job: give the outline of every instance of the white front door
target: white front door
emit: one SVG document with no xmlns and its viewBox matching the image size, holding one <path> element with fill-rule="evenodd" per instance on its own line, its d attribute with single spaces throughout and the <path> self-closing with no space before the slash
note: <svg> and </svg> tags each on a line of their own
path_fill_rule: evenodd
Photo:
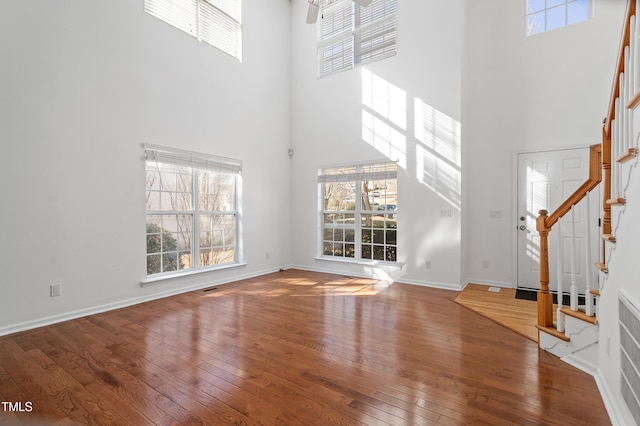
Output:
<svg viewBox="0 0 640 426">
<path fill-rule="evenodd" d="M 550 214 L 580 186 L 588 178 L 589 166 L 589 148 L 582 148 L 518 154 L 517 225 L 517 288 L 540 289 L 539 235 L 536 229 L 536 221 L 540 210 L 547 210 Z M 553 228 L 549 235 L 550 289 L 556 291 L 558 281 L 558 231 L 562 236 L 562 248 L 561 257 L 563 284 L 563 292 L 568 292 L 571 284 L 571 257 L 572 233 L 575 228 L 575 248 L 574 253 L 576 277 L 579 293 L 584 295 L 586 265 L 590 264 L 591 272 L 592 288 L 597 288 L 598 273 L 593 264 L 598 257 L 599 243 L 599 187 L 590 194 L 591 259 L 588 263 L 585 251 L 587 230 L 586 217 L 586 205 L 584 201 L 574 208 L 575 226 L 572 226 L 572 214 L 568 213 Z"/>
</svg>

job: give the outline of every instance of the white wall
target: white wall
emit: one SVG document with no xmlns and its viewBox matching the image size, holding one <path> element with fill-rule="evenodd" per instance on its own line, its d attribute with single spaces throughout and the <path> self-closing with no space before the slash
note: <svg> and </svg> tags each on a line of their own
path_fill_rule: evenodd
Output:
<svg viewBox="0 0 640 426">
<path fill-rule="evenodd" d="M 204 44 L 143 12 L 143 1 L 58 0 L 54 2 L 5 0 L 0 3 L 0 109 L 2 152 L 0 156 L 0 180 L 2 237 L 0 247 L 0 334 L 79 314 L 137 301 L 188 288 L 276 270 L 290 261 L 290 160 L 287 155 L 290 137 L 289 110 L 289 0 L 244 0 L 244 59 L 243 64 L 212 47 Z M 235 158 L 243 160 L 244 242 L 247 266 L 172 280 L 142 289 L 139 284 L 145 275 L 144 198 L 144 162 L 141 144 L 146 142 Z M 49 298 L 49 284 L 62 283 L 62 297 Z"/>
<path fill-rule="evenodd" d="M 516 284 L 516 269 L 514 263 L 516 216 L 515 210 L 513 160 L 515 152 L 523 150 L 542 150 L 551 148 L 585 146 L 601 142 L 601 125 L 607 109 L 625 4 L 621 1 L 595 0 L 592 20 L 529 37 L 524 37 L 524 1 L 500 0 L 481 1 L 468 1 L 468 32 L 463 100 L 463 153 L 465 216 L 464 253 L 466 277 L 469 281 L 511 286 Z M 491 210 L 503 211 L 502 219 L 493 219 L 488 216 Z M 482 260 L 489 260 L 489 268 L 482 268 Z"/>
<path fill-rule="evenodd" d="M 398 2 L 398 32 L 397 53 L 395 57 L 324 78 L 318 80 L 316 68 L 316 27 L 305 23 L 307 2 L 297 0 L 292 2 L 292 53 L 293 67 L 292 112 L 293 176 L 292 197 L 293 264 L 304 268 L 362 275 L 374 275 L 378 273 L 360 265 L 347 264 L 314 259 L 320 253 L 317 239 L 318 219 L 317 171 L 319 167 L 375 160 L 387 161 L 400 159 L 398 215 L 398 261 L 406 264 L 402 269 L 388 268 L 378 277 L 387 274 L 399 281 L 459 288 L 461 282 L 460 269 L 460 235 L 461 231 L 460 188 L 447 188 L 445 178 L 459 179 L 460 150 L 449 159 L 456 166 L 444 176 L 439 176 L 435 189 L 423 183 L 424 171 L 420 169 L 420 156 L 423 146 L 416 134 L 414 113 L 418 110 L 428 109 L 436 115 L 440 126 L 460 125 L 460 95 L 464 10 L 462 0 L 442 2 L 432 1 Z M 386 156 L 363 139 L 363 112 L 372 114 L 399 133 L 407 144 L 400 155 Z M 373 81 L 375 87 L 405 96 L 406 124 L 390 120 L 385 116 L 366 107 L 362 95 L 363 82 Z M 451 217 L 441 217 L 441 210 L 451 211 Z M 442 150 L 438 153 L 428 151 L 429 155 L 448 155 Z M 425 269 L 425 261 L 431 261 L 431 269 Z M 446 140 L 459 146 L 459 140 Z"/>
</svg>

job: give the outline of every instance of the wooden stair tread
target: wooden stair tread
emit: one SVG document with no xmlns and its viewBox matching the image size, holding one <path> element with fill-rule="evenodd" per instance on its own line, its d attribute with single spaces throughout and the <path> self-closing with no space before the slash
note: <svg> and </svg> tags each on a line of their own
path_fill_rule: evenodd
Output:
<svg viewBox="0 0 640 426">
<path fill-rule="evenodd" d="M 636 148 L 629 148 L 626 153 L 620 156 L 615 160 L 620 163 L 624 163 L 638 156 L 638 149 Z"/>
<path fill-rule="evenodd" d="M 630 109 L 635 109 L 640 103 L 640 92 L 637 92 L 629 102 L 628 101 L 627 108 Z"/>
<path fill-rule="evenodd" d="M 590 294 L 594 295 L 595 296 L 600 296 L 600 292 L 601 291 L 592 289 L 591 291 L 590 289 Z"/>
<path fill-rule="evenodd" d="M 611 205 L 617 205 L 615 206 L 625 205 L 626 201 L 626 199 L 621 197 L 617 197 L 619 198 L 614 198 L 606 200 L 606 204 Z"/>
<path fill-rule="evenodd" d="M 566 342 L 570 342 L 570 338 L 563 333 L 564 332 L 560 332 L 554 327 L 549 327 L 538 325 L 536 325 L 537 329 L 553 336 Z"/>
<path fill-rule="evenodd" d="M 604 273 L 608 273 L 608 268 L 605 263 L 599 262 L 594 265 L 600 270 L 600 271 Z"/>
<path fill-rule="evenodd" d="M 578 319 L 595 325 L 597 322 L 597 320 L 595 316 L 588 316 L 582 311 L 574 311 L 567 307 L 561 308 L 561 312 L 567 315 Z"/>
<path fill-rule="evenodd" d="M 612 234 L 602 234 L 602 239 L 608 242 L 615 243 L 616 241 L 616 237 Z"/>
</svg>

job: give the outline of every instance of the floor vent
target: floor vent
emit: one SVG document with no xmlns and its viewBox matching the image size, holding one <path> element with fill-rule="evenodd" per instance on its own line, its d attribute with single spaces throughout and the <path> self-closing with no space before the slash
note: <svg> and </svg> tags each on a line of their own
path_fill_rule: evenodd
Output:
<svg viewBox="0 0 640 426">
<path fill-rule="evenodd" d="M 640 424 L 640 304 L 632 300 L 625 291 L 619 291 L 619 311 L 620 333 L 621 357 L 621 392 L 628 407 L 637 424 Z"/>
</svg>

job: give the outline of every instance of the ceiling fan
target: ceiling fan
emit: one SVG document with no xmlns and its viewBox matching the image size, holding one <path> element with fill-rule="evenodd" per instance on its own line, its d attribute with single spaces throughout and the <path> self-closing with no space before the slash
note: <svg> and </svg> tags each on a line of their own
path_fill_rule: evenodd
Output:
<svg viewBox="0 0 640 426">
<path fill-rule="evenodd" d="M 311 24 L 317 22 L 318 15 L 321 2 L 325 3 L 325 0 L 308 0 L 309 5 L 307 15 L 306 22 Z M 364 7 L 368 6 L 372 0 L 352 0 L 357 4 Z"/>
</svg>

